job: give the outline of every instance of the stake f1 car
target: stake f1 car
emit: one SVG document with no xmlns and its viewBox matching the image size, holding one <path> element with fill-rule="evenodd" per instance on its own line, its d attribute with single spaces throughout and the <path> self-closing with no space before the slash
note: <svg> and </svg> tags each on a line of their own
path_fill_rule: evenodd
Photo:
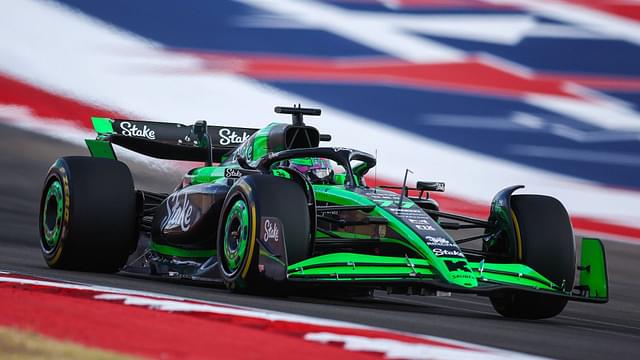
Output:
<svg viewBox="0 0 640 360">
<path fill-rule="evenodd" d="M 320 109 L 276 107 L 276 113 L 292 114 L 292 124 L 273 123 L 261 129 L 208 126 L 203 120 L 191 125 L 102 118 L 92 118 L 97 138 L 86 141 L 92 157 L 62 157 L 53 164 L 45 180 L 40 208 L 41 250 L 49 267 L 104 272 L 128 271 L 181 279 L 221 281 L 235 291 L 262 291 L 275 288 L 300 289 L 311 287 L 367 291 L 383 288 L 393 293 L 432 295 L 442 292 L 473 293 L 489 297 L 496 311 L 505 316 L 519 318 L 549 318 L 561 312 L 569 300 L 602 303 L 609 301 L 604 249 L 599 239 L 582 239 L 580 263 L 577 267 L 574 235 L 567 211 L 557 199 L 540 195 L 512 195 L 520 186 L 513 186 L 498 192 L 491 204 L 490 216 L 485 220 L 442 212 L 428 192 L 445 190 L 442 182 L 418 182 L 415 187 L 404 187 L 371 188 L 365 184 L 365 176 L 377 163 L 372 155 L 347 148 L 319 147 L 320 142 L 332 138 L 303 123 L 303 115 L 320 115 Z M 155 158 L 204 162 L 204 166 L 191 169 L 172 193 L 158 193 L 135 189 L 129 167 L 116 159 L 112 143 Z M 142 233 L 151 238 L 144 254 L 129 262 Z M 451 233 L 467 228 L 479 229 L 479 234 L 455 240 Z M 474 241 L 482 244 L 474 248 L 461 246 Z"/>
</svg>

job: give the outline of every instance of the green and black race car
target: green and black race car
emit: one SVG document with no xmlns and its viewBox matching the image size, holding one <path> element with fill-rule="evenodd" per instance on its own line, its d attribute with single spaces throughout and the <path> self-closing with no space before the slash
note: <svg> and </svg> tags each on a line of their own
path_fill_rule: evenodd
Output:
<svg viewBox="0 0 640 360">
<path fill-rule="evenodd" d="M 234 291 L 297 293 L 312 289 L 342 291 L 346 294 L 365 294 L 379 288 L 394 293 L 429 295 L 457 292 L 487 296 L 500 315 L 518 318 L 549 318 L 561 312 L 569 300 L 604 303 L 609 299 L 604 247 L 599 239 L 582 238 L 580 262 L 577 266 L 574 236 L 568 213 L 557 199 L 540 195 L 512 195 L 521 185 L 500 190 L 492 201 L 489 219 L 477 219 L 443 212 L 428 193 L 445 190 L 442 182 L 419 182 L 413 187 L 400 187 L 367 187 L 364 177 L 377 163 L 371 154 L 346 148 L 318 146 L 332 138 L 303 122 L 303 115 L 320 115 L 320 109 L 276 107 L 276 113 L 292 114 L 292 124 L 273 123 L 260 130 L 208 125 L 202 120 L 191 126 L 158 122 L 92 118 L 98 138 L 86 141 L 92 157 L 62 157 L 53 164 L 45 180 L 40 209 L 41 250 L 49 267 L 102 272 L 132 272 L 171 278 L 221 282 Z M 135 188 L 128 166 L 116 159 L 112 143 L 155 158 L 204 162 L 204 166 L 191 169 L 173 191 L 161 194 Z M 136 251 L 140 237 L 150 239 L 140 255 Z"/>
</svg>

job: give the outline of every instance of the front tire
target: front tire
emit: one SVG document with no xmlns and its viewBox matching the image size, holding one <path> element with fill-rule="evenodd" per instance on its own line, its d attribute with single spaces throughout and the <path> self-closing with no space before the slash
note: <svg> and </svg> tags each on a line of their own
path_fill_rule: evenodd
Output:
<svg viewBox="0 0 640 360">
<path fill-rule="evenodd" d="M 222 277 L 227 287 L 234 291 L 247 292 L 265 292 L 275 289 L 272 283 L 268 288 L 259 266 L 260 248 L 258 237 L 263 235 L 259 228 L 262 218 L 275 218 L 280 222 L 280 239 L 284 244 L 286 254 L 284 260 L 286 272 L 286 265 L 301 261 L 310 255 L 311 245 L 310 225 L 306 195 L 299 185 L 289 180 L 274 176 L 257 174 L 241 178 L 230 190 L 222 207 L 217 240 L 217 253 Z"/>
<path fill-rule="evenodd" d="M 131 251 L 137 246 L 137 223 L 136 200 L 132 176 L 126 165 L 118 161 L 108 159 L 87 157 L 64 157 L 57 160 L 50 169 L 45 180 L 40 206 L 39 228 L 42 254 L 48 266 L 52 268 L 102 272 L 117 272 L 125 263 Z"/>
<path fill-rule="evenodd" d="M 511 204 L 516 231 L 517 240 L 516 253 L 516 261 L 529 266 L 566 291 L 573 289 L 576 263 L 574 235 L 569 216 L 563 205 L 556 199 L 548 196 L 536 195 L 512 195 Z M 527 319 L 540 319 L 553 317 L 560 313 L 567 304 L 568 299 L 564 297 L 519 291 L 511 291 L 499 295 L 491 296 L 491 302 L 496 311 L 505 317 Z"/>
</svg>

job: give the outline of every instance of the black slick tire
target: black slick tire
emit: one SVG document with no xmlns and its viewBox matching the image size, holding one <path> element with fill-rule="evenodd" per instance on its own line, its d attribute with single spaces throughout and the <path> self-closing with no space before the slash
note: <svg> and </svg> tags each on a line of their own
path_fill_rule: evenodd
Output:
<svg viewBox="0 0 640 360">
<path fill-rule="evenodd" d="M 306 196 L 300 186 L 293 181 L 275 176 L 258 174 L 246 176 L 240 179 L 234 184 L 227 195 L 222 208 L 217 239 L 217 255 L 223 280 L 228 288 L 234 291 L 243 292 L 278 293 L 274 284 L 267 284 L 259 269 L 259 253 L 260 247 L 258 237 L 264 235 L 260 226 L 262 218 L 277 218 L 280 223 L 281 241 L 284 241 L 286 252 L 286 264 L 291 264 L 303 260 L 310 255 L 311 247 L 310 224 Z M 229 235 L 224 232 L 244 235 L 243 230 L 248 236 L 242 240 L 247 242 L 244 252 L 240 258 L 233 260 L 229 253 L 237 249 L 238 245 L 225 244 L 225 235 L 229 240 Z M 233 217 L 234 207 L 242 209 L 247 208 L 249 221 L 244 230 Z M 227 223 L 231 224 L 235 231 L 226 227 Z"/>
<path fill-rule="evenodd" d="M 534 269 L 558 286 L 568 290 L 572 290 L 575 274 L 575 245 L 573 231 L 568 213 L 562 204 L 556 199 L 548 196 L 536 195 L 513 195 L 510 200 L 517 229 L 516 233 L 519 237 L 519 241 L 516 261 L 524 264 Z M 540 319 L 554 317 L 563 310 L 567 303 L 568 299 L 563 297 L 544 294 L 519 291 L 511 291 L 490 297 L 493 306 L 497 312 L 506 317 L 525 319 Z"/>
<path fill-rule="evenodd" d="M 40 205 L 39 230 L 42 254 L 48 266 L 53 268 L 111 273 L 116 272 L 124 265 L 130 253 L 136 247 L 138 238 L 137 225 L 136 199 L 132 176 L 127 166 L 121 162 L 109 159 L 86 157 L 64 157 L 58 159 L 51 167 L 45 180 Z"/>
</svg>

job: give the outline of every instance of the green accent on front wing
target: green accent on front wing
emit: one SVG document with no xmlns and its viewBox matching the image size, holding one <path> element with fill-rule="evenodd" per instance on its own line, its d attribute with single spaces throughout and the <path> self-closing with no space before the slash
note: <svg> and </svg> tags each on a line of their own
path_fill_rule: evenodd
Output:
<svg viewBox="0 0 640 360">
<path fill-rule="evenodd" d="M 587 238 L 582 238 L 581 249 L 579 286 L 588 290 L 587 296 L 591 298 L 595 298 L 608 299 L 608 283 L 605 254 L 603 244 L 599 239 Z"/>
<path fill-rule="evenodd" d="M 59 181 L 55 180 L 50 185 L 45 198 L 42 218 L 45 240 L 50 249 L 52 249 L 56 246 L 60 239 L 62 222 L 64 210 L 64 200 L 62 187 Z M 49 208 L 49 206 L 55 206 L 55 208 Z"/>
<path fill-rule="evenodd" d="M 549 280 L 528 266 L 521 264 L 486 263 L 469 262 L 469 267 L 473 270 L 474 274 L 479 281 L 488 281 L 503 284 L 523 286 L 543 290 L 559 290 L 559 288 Z"/>
<path fill-rule="evenodd" d="M 334 253 L 310 258 L 289 266 L 288 271 L 289 278 L 306 278 L 320 280 L 340 280 L 344 281 L 371 280 L 395 280 L 418 279 L 430 280 L 439 277 L 434 271 L 434 267 L 425 259 L 395 257 L 368 255 L 353 253 Z M 558 287 L 543 276 L 527 266 L 522 264 L 469 263 L 469 270 L 453 272 L 449 274 L 455 279 L 475 278 L 482 282 L 486 282 L 527 287 L 538 290 L 559 291 Z M 452 284 L 469 288 L 456 282 Z M 455 261 L 461 261 L 458 257 Z"/>
<path fill-rule="evenodd" d="M 94 128 L 98 134 L 103 134 L 114 133 L 114 130 L 112 125 L 113 121 L 112 119 L 108 118 L 96 117 L 92 117 L 91 119 Z"/>
<path fill-rule="evenodd" d="M 151 240 L 149 247 L 152 250 L 164 255 L 179 257 L 191 258 L 208 257 L 216 256 L 216 250 L 188 250 L 175 247 L 167 245 L 158 244 L 152 241 Z"/>
<path fill-rule="evenodd" d="M 307 278 L 331 280 L 386 279 L 400 279 L 433 278 L 434 274 L 431 266 L 426 259 L 404 258 L 368 255 L 353 253 L 334 253 L 310 258 L 288 266 L 288 278 Z"/>
<path fill-rule="evenodd" d="M 112 159 L 115 160 L 117 159 L 114 151 L 112 146 L 110 142 L 98 140 L 86 139 L 85 142 L 87 146 L 92 157 Z"/>
<path fill-rule="evenodd" d="M 236 271 L 241 265 L 247 249 L 249 237 L 249 212 L 247 204 L 242 199 L 238 199 L 232 206 L 226 218 L 223 236 L 223 249 L 225 257 L 229 270 Z"/>
</svg>

